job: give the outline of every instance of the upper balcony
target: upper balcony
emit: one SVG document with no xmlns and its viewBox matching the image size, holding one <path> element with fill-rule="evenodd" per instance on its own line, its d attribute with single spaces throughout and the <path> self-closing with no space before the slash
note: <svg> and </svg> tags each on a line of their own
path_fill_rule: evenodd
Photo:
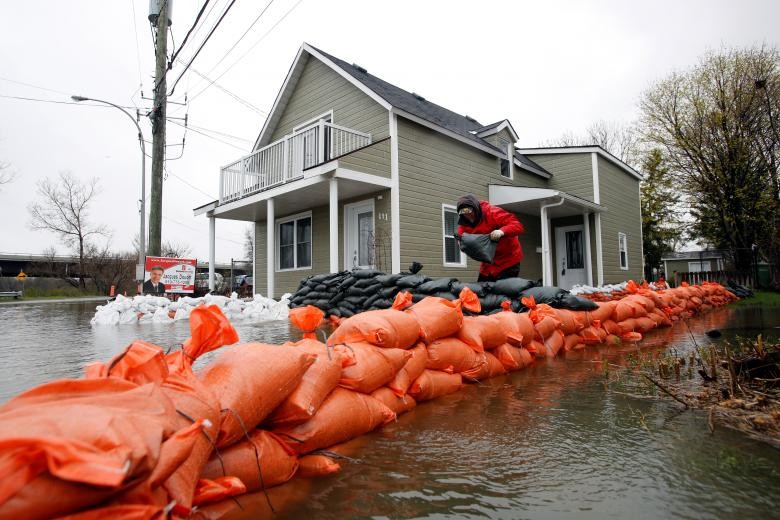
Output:
<svg viewBox="0 0 780 520">
<path fill-rule="evenodd" d="M 329 123 L 322 120 L 282 138 L 240 159 L 221 168 L 219 205 L 301 178 L 305 170 L 334 159 L 371 144 L 371 135 Z"/>
</svg>

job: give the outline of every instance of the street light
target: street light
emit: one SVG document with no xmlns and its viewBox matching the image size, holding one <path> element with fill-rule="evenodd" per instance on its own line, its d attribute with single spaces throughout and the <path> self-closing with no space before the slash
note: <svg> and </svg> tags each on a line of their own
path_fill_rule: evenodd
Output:
<svg viewBox="0 0 780 520">
<path fill-rule="evenodd" d="M 126 114 L 136 126 L 138 130 L 138 137 L 142 153 L 141 180 L 141 198 L 139 244 L 139 250 L 138 265 L 136 271 L 136 276 L 138 280 L 143 280 L 143 272 L 145 260 L 145 252 L 146 248 L 145 237 L 145 161 L 146 155 L 145 148 L 145 144 L 140 126 L 135 118 L 125 109 L 113 103 L 107 101 L 75 95 L 70 98 L 77 102 L 88 101 L 92 101 L 105 104 L 116 108 Z"/>
</svg>

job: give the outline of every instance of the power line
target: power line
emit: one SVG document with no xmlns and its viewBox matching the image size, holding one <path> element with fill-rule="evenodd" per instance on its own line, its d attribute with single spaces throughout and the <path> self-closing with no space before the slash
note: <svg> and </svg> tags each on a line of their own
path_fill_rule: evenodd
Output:
<svg viewBox="0 0 780 520">
<path fill-rule="evenodd" d="M 197 126 L 190 123 L 188 123 L 188 127 L 201 130 L 207 132 L 219 135 L 241 141 L 249 143 L 254 143 L 254 140 L 246 139 L 229 134 L 222 132 Z"/>
<path fill-rule="evenodd" d="M 171 218 L 163 215 L 163 219 L 167 220 L 178 225 L 196 232 L 201 233 L 202 230 L 194 228 Z M 215 237 L 216 239 L 231 242 L 240 245 L 244 245 L 244 243 L 226 238 L 222 237 Z"/>
<path fill-rule="evenodd" d="M 111 107 L 101 104 L 93 104 L 81 102 L 73 102 L 50 100 L 41 99 L 16 96 L 0 95 L 0 98 L 12 99 L 29 101 L 50 103 L 57 104 L 63 104 L 85 106 L 107 108 Z M 137 107 L 126 106 L 122 106 L 122 108 L 130 109 L 134 109 Z"/>
<path fill-rule="evenodd" d="M 137 59 L 138 70 L 139 82 L 139 91 L 143 83 L 142 78 L 140 52 L 138 40 L 138 31 L 136 21 L 136 13 L 133 0 L 130 3 L 131 5 L 133 16 L 132 16 L 135 35 L 135 39 Z"/>
<path fill-rule="evenodd" d="M 32 84 L 10 79 L 11 78 L 0 77 L 0 80 L 6 81 L 8 82 L 22 85 L 38 89 L 55 93 L 61 94 L 66 96 L 70 96 L 70 94 L 65 92 Z"/>
<path fill-rule="evenodd" d="M 303 0 L 298 0 L 284 15 L 239 58 L 212 81 L 205 87 L 196 94 L 191 97 L 189 101 L 193 100 L 214 84 L 218 80 L 222 77 L 238 63 L 244 58 L 262 41 L 290 14 L 298 7 Z"/>
<path fill-rule="evenodd" d="M 260 109 L 249 102 L 240 97 L 226 88 L 220 85 L 213 81 L 212 84 L 230 96 L 243 105 L 261 115 L 267 116 L 268 113 Z M 211 80 L 203 74 L 191 67 L 189 70 L 207 81 L 211 82 Z M 184 64 L 184 62 L 180 60 L 178 62 Z"/>
<path fill-rule="evenodd" d="M 216 199 L 217 197 L 210 193 L 208 193 L 190 183 L 181 177 L 172 172 L 168 172 L 168 174 L 176 178 L 180 181 L 187 185 L 191 188 L 203 194 L 212 199 Z"/>
<path fill-rule="evenodd" d="M 206 0 L 204 4 L 198 13 L 195 20 L 190 28 L 186 34 L 179 48 L 172 56 L 170 61 L 174 62 L 185 45 L 188 39 L 193 32 L 197 25 L 206 8 L 210 2 L 210 0 Z"/>
<path fill-rule="evenodd" d="M 187 71 L 189 67 L 194 61 L 197 57 L 205 45 L 214 33 L 234 4 L 236 0 L 232 0 L 223 13 L 215 25 L 203 41 L 198 49 L 192 57 L 186 67 L 175 81 L 170 91 L 169 96 L 173 94 L 178 83 L 183 76 Z"/>
<path fill-rule="evenodd" d="M 208 138 L 222 143 L 223 144 L 233 147 L 242 151 L 246 152 L 246 147 L 241 147 L 215 137 L 209 135 L 201 131 L 189 128 L 194 132 L 204 136 Z M 170 120 L 168 121 L 179 126 L 184 127 L 184 125 L 174 120 Z"/>
</svg>

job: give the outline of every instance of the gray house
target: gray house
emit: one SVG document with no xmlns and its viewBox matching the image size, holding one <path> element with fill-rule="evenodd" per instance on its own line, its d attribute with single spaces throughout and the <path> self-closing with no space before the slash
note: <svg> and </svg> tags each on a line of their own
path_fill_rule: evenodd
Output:
<svg viewBox="0 0 780 520">
<path fill-rule="evenodd" d="M 518 136 L 508 119 L 484 126 L 468 115 L 460 115 L 370 74 L 367 70 L 304 44 L 297 55 L 250 154 L 220 169 L 220 199 L 195 209 L 193 213 L 210 218 L 210 265 L 214 264 L 215 220 L 224 218 L 255 223 L 254 290 L 272 296 L 293 291 L 304 276 L 370 266 L 388 272 L 400 272 L 415 260 L 422 263 L 427 276 L 476 280 L 479 264 L 459 252 L 454 237 L 457 217 L 454 203 L 461 194 L 471 193 L 516 214 L 526 229 L 520 240 L 526 256 L 519 275 L 531 279 L 541 279 L 545 285 L 603 284 L 642 278 L 642 247 L 638 173 L 600 147 L 517 148 Z"/>
</svg>

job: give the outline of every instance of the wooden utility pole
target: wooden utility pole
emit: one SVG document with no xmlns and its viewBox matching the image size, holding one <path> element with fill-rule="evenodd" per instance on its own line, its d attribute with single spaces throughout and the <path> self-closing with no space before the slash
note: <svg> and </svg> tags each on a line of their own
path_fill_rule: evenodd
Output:
<svg viewBox="0 0 780 520">
<path fill-rule="evenodd" d="M 156 22 L 156 68 L 154 96 L 154 103 L 151 115 L 153 147 L 152 153 L 151 198 L 150 206 L 149 235 L 148 253 L 152 256 L 159 256 L 161 252 L 161 229 L 163 186 L 163 173 L 166 149 L 166 116 L 167 90 L 166 73 L 168 69 L 167 44 L 169 1 L 162 0 L 160 10 Z"/>
</svg>

